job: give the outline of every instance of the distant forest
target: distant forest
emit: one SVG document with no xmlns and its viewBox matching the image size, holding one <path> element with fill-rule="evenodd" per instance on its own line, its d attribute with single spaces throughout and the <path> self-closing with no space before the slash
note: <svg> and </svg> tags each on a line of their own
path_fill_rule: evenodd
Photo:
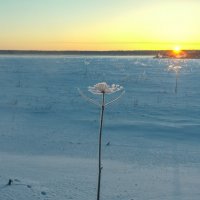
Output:
<svg viewBox="0 0 200 200">
<path fill-rule="evenodd" d="M 169 50 L 160 50 L 162 51 L 154 50 L 143 50 L 125 51 L 47 51 L 29 50 L 0 50 L 0 54 L 3 55 L 83 55 L 106 56 L 155 56 L 160 53 L 163 54 L 167 54 L 168 52 L 172 52 Z M 183 50 L 188 56 L 188 58 L 200 58 L 200 50 Z"/>
<path fill-rule="evenodd" d="M 126 56 L 131 55 L 155 55 L 159 52 L 157 51 L 121 51 L 47 51 L 29 50 L 0 50 L 0 54 L 17 55 L 30 55 L 28 54 L 35 55 L 33 54 L 40 55 L 105 55 L 118 56 L 122 55 Z"/>
</svg>

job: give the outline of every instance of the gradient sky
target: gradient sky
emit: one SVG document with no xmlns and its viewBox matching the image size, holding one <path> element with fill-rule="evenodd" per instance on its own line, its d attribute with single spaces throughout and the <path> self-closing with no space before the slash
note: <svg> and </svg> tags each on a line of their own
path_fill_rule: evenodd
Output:
<svg viewBox="0 0 200 200">
<path fill-rule="evenodd" d="M 0 0 L 0 49 L 40 50 L 132 50 L 155 49 L 171 49 L 178 45 L 184 49 L 200 49 L 200 0 Z"/>
</svg>

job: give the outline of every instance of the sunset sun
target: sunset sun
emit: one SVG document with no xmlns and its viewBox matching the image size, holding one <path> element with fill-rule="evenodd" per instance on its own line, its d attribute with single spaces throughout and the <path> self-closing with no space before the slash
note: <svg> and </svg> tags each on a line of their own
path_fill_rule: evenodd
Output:
<svg viewBox="0 0 200 200">
<path fill-rule="evenodd" d="M 180 53 L 181 49 L 180 46 L 175 46 L 173 50 L 175 53 Z"/>
</svg>

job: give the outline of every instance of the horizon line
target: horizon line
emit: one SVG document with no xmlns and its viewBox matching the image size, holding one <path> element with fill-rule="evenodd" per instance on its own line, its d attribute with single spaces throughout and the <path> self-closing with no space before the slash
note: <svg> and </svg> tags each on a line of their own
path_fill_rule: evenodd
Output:
<svg viewBox="0 0 200 200">
<path fill-rule="evenodd" d="M 40 50 L 42 49 L 0 49 L 0 51 L 43 51 L 50 52 L 54 51 L 61 52 L 104 52 L 121 51 L 171 51 L 174 49 L 135 49 L 129 50 L 131 49 L 127 50 L 122 49 L 114 50 L 111 49 L 107 50 L 82 50 L 78 49 L 74 50 L 65 49 L 67 50 L 53 49 L 52 50 L 44 49 Z M 200 51 L 200 49 L 181 49 L 181 51 Z"/>
<path fill-rule="evenodd" d="M 121 50 L 123 49 L 115 50 L 111 50 L 113 49 L 107 50 L 78 50 L 80 49 L 72 50 L 67 50 L 69 49 L 63 50 L 48 50 L 32 49 L 0 49 L 0 52 L 11 51 L 33 51 L 38 52 L 36 51 L 45 52 L 117 52 L 121 51 L 122 52 L 139 51 L 171 51 L 174 49 L 142 49 L 126 50 Z M 200 49 L 181 49 L 181 51 L 200 51 Z"/>
</svg>

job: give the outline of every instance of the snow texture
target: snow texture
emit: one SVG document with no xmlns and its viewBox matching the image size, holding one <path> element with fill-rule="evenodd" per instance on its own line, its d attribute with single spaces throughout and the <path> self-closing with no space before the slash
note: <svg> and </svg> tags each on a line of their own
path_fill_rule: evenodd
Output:
<svg viewBox="0 0 200 200">
<path fill-rule="evenodd" d="M 123 86 L 126 91 L 125 95 L 118 101 L 106 108 L 103 135 L 103 154 L 102 189 L 101 194 L 102 200 L 199 200 L 200 170 L 200 107 L 199 103 L 200 95 L 200 60 L 186 60 L 154 59 L 150 57 L 143 57 L 59 56 L 0 56 L 0 164 L 0 200 L 64 200 L 68 199 L 81 200 L 96 199 L 97 173 L 97 154 L 99 119 L 100 110 L 95 106 L 83 100 L 76 89 L 79 88 L 90 97 L 100 102 L 100 95 L 94 95 L 87 91 L 88 87 L 97 83 L 105 82 L 109 85 L 115 83 Z M 174 90 L 176 84 L 176 72 L 168 71 L 169 66 L 180 66 L 176 94 Z M 106 102 L 110 101 L 119 94 L 106 95 Z M 11 185 L 7 185 L 10 178 L 13 181 Z"/>
</svg>

